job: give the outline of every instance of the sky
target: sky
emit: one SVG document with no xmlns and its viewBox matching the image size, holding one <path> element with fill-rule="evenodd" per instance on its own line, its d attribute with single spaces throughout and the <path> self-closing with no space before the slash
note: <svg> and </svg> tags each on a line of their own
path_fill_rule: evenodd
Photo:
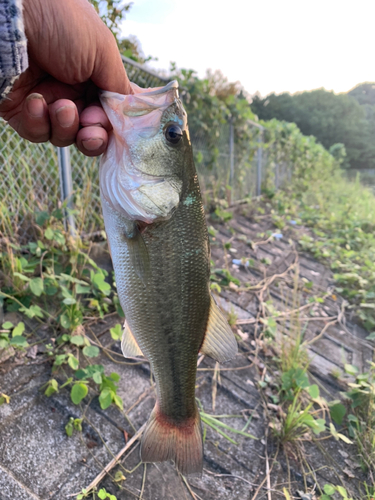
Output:
<svg viewBox="0 0 375 500">
<path fill-rule="evenodd" d="M 133 0 L 133 5 L 123 24 L 123 36 L 135 35 L 140 42 L 145 55 L 157 57 L 158 61 L 148 63 L 151 68 L 169 70 L 171 60 L 180 68 L 194 69 L 202 78 L 208 68 L 214 70 L 219 69 L 231 81 L 239 81 L 247 92 L 251 94 L 258 92 L 263 96 L 272 92 L 279 93 L 286 91 L 291 93 L 324 87 L 337 93 L 346 92 L 359 83 L 375 80 L 375 0 L 226 0 Z"/>
</svg>

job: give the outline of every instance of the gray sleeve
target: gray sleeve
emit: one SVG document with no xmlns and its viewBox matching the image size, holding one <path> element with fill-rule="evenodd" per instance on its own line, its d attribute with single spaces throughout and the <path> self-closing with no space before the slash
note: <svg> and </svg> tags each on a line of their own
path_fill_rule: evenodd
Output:
<svg viewBox="0 0 375 500">
<path fill-rule="evenodd" d="M 21 73 L 26 70 L 28 66 L 27 45 L 23 21 L 22 10 L 22 0 L 0 0 L 0 99 L 4 98 L 11 89 L 14 82 Z"/>
</svg>

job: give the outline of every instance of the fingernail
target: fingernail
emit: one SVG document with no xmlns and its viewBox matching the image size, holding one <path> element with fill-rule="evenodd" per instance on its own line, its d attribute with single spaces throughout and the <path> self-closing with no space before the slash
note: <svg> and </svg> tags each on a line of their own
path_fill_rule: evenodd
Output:
<svg viewBox="0 0 375 500">
<path fill-rule="evenodd" d="M 42 95 L 40 94 L 34 93 L 29 95 L 26 99 L 26 104 L 28 112 L 31 116 L 35 118 L 39 118 L 43 117 L 45 108 L 44 103 L 44 99 Z"/>
<path fill-rule="evenodd" d="M 64 106 L 56 110 L 56 117 L 57 121 L 61 127 L 66 128 L 71 127 L 73 124 L 75 120 L 76 116 L 76 111 L 75 107 L 71 106 Z"/>
<path fill-rule="evenodd" d="M 89 151 L 93 151 L 98 150 L 102 147 L 104 142 L 103 139 L 97 138 L 91 138 L 93 139 L 89 139 L 82 141 L 82 144 L 85 149 Z"/>
</svg>

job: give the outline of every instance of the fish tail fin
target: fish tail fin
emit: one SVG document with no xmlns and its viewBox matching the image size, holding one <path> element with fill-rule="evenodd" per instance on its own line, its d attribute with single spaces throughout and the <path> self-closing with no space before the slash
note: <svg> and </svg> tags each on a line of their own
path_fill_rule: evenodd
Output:
<svg viewBox="0 0 375 500">
<path fill-rule="evenodd" d="M 174 460 L 177 469 L 184 475 L 191 474 L 201 474 L 203 466 L 203 451 L 202 428 L 198 409 L 196 409 L 196 415 L 182 422 L 176 423 L 161 413 L 157 404 L 151 414 L 141 442 L 141 458 L 143 462 L 162 462 L 170 459 Z"/>
</svg>

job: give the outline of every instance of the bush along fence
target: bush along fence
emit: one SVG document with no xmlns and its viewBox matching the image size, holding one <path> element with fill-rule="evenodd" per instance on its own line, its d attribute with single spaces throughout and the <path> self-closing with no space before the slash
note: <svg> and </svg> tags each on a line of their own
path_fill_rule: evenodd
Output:
<svg viewBox="0 0 375 500">
<path fill-rule="evenodd" d="M 179 80 L 182 99 L 187 110 L 195 160 L 207 208 L 215 200 L 221 199 L 225 204 L 260 195 L 262 191 L 270 193 L 277 189 L 298 187 L 300 189 L 314 177 L 327 176 L 339 166 L 328 152 L 311 137 L 303 136 L 296 125 L 277 121 L 259 122 L 252 113 L 248 101 L 241 95 L 215 95 L 209 87 L 209 80 L 199 80 L 192 71 L 183 70 L 170 76 Z M 87 158 L 74 147 L 56 148 L 50 144 L 32 144 L 22 139 L 4 122 L 0 127 L 0 231 L 3 236 L 11 236 L 26 241 L 34 238 L 30 218 L 35 212 L 52 211 L 59 205 L 63 209 L 72 233 L 91 234 L 103 230 L 99 192 L 99 162 L 97 158 Z M 130 79 L 142 87 L 162 86 L 170 81 L 126 58 L 122 58 Z"/>
</svg>

